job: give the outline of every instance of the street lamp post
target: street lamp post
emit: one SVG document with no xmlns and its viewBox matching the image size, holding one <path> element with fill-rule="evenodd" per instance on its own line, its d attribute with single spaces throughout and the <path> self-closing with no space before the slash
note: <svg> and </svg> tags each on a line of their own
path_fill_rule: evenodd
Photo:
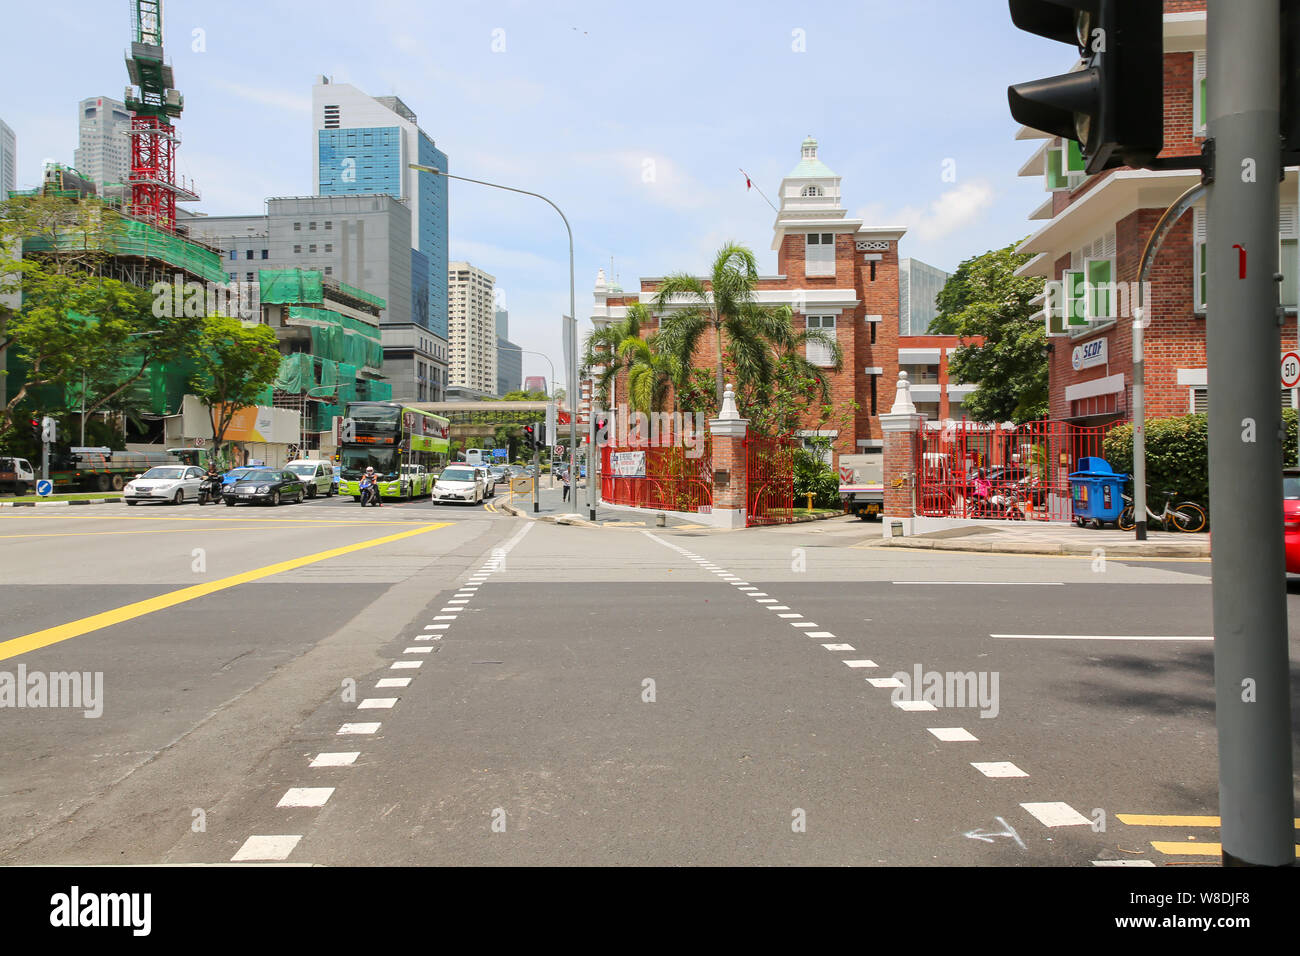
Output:
<svg viewBox="0 0 1300 956">
<path fill-rule="evenodd" d="M 535 197 L 547 203 L 559 214 L 566 228 L 569 246 L 569 262 L 570 322 L 565 330 L 569 351 L 570 367 L 567 371 L 575 381 L 570 382 L 570 391 L 576 389 L 576 377 L 572 366 L 576 363 L 576 315 L 574 285 L 574 257 L 572 232 L 569 222 L 561 209 L 550 199 L 539 193 L 495 183 L 453 175 L 437 168 L 419 164 L 409 163 L 408 168 L 452 179 L 478 184 Z M 570 397 L 571 408 L 569 440 L 570 448 L 570 465 L 577 461 L 576 451 L 577 440 L 575 407 Z"/>
</svg>

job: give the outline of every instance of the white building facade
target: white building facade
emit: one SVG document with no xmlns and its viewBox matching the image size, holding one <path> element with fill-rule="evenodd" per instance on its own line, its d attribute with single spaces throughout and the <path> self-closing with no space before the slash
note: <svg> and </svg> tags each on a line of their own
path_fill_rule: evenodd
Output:
<svg viewBox="0 0 1300 956">
<path fill-rule="evenodd" d="M 466 262 L 451 262 L 448 269 L 449 317 L 449 385 L 493 396 L 497 390 L 497 349 L 495 295 L 495 277 Z"/>
<path fill-rule="evenodd" d="M 121 185 L 129 183 L 131 154 L 129 135 L 131 124 L 131 115 L 122 102 L 106 97 L 93 97 L 82 100 L 78 105 L 79 145 L 74 151 L 74 168 L 86 178 L 95 183 L 98 193 L 105 196 L 107 185 Z"/>
</svg>

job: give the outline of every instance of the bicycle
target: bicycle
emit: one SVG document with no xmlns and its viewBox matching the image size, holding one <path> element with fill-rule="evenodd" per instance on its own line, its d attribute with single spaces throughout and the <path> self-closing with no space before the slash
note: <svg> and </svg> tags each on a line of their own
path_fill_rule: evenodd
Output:
<svg viewBox="0 0 1300 956">
<path fill-rule="evenodd" d="M 1207 522 L 1207 517 L 1203 508 L 1193 502 L 1184 501 L 1171 508 L 1170 503 L 1177 492 L 1166 489 L 1163 493 L 1166 497 L 1163 511 L 1155 514 L 1148 506 L 1146 510 L 1149 518 L 1160 523 L 1162 530 L 1171 530 L 1188 533 L 1194 533 L 1203 530 Z M 1117 522 L 1117 528 L 1126 531 L 1133 530 L 1136 526 L 1132 496 L 1121 494 L 1122 499 L 1128 503 L 1121 512 Z"/>
</svg>

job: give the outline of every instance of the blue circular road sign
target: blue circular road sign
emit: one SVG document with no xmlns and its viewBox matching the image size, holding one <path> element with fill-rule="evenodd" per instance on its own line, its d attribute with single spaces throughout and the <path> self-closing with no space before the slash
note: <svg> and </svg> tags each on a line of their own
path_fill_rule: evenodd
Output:
<svg viewBox="0 0 1300 956">
<path fill-rule="evenodd" d="M 38 496 L 44 497 L 50 495 L 53 490 L 53 484 L 51 480 L 45 479 L 37 480 L 36 487 L 36 492 Z"/>
</svg>

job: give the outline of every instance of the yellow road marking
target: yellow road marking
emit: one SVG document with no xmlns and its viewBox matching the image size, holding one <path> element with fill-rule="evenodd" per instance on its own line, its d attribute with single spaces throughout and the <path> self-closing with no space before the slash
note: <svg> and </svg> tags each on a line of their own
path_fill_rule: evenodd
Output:
<svg viewBox="0 0 1300 956">
<path fill-rule="evenodd" d="M 20 637 L 0 642 L 0 660 L 4 660 L 148 614 L 171 607 L 248 582 L 346 554 L 386 544 L 448 526 L 451 522 L 441 522 L 288 560 L 205 583 L 184 588 Z"/>
<path fill-rule="evenodd" d="M 412 520 L 378 520 L 360 519 L 344 520 L 320 518 L 259 518 L 231 516 L 223 517 L 180 516 L 166 517 L 155 517 L 144 515 L 60 515 L 41 515 L 40 520 L 73 519 L 111 521 L 169 521 L 192 522 L 208 521 L 219 522 L 240 522 L 250 524 L 284 523 L 295 524 L 330 525 L 399 525 L 406 526 L 412 524 Z M 33 515 L 15 516 L 0 516 L 0 521 L 23 517 L 37 517 Z"/>
<path fill-rule="evenodd" d="M 1161 853 L 1168 855 L 1213 856 L 1220 856 L 1222 852 L 1222 846 L 1218 843 L 1204 843 L 1152 842 L 1151 846 Z M 1300 859 L 1300 846 L 1296 846 L 1296 856 Z"/>
<path fill-rule="evenodd" d="M 1218 827 L 1222 824 L 1220 817 L 1204 815 L 1159 815 L 1118 813 L 1116 818 L 1127 825 L 1136 826 L 1164 826 L 1192 828 L 1197 827 Z M 1294 823 L 1296 827 L 1300 829 L 1300 818 L 1295 818 Z"/>
</svg>

